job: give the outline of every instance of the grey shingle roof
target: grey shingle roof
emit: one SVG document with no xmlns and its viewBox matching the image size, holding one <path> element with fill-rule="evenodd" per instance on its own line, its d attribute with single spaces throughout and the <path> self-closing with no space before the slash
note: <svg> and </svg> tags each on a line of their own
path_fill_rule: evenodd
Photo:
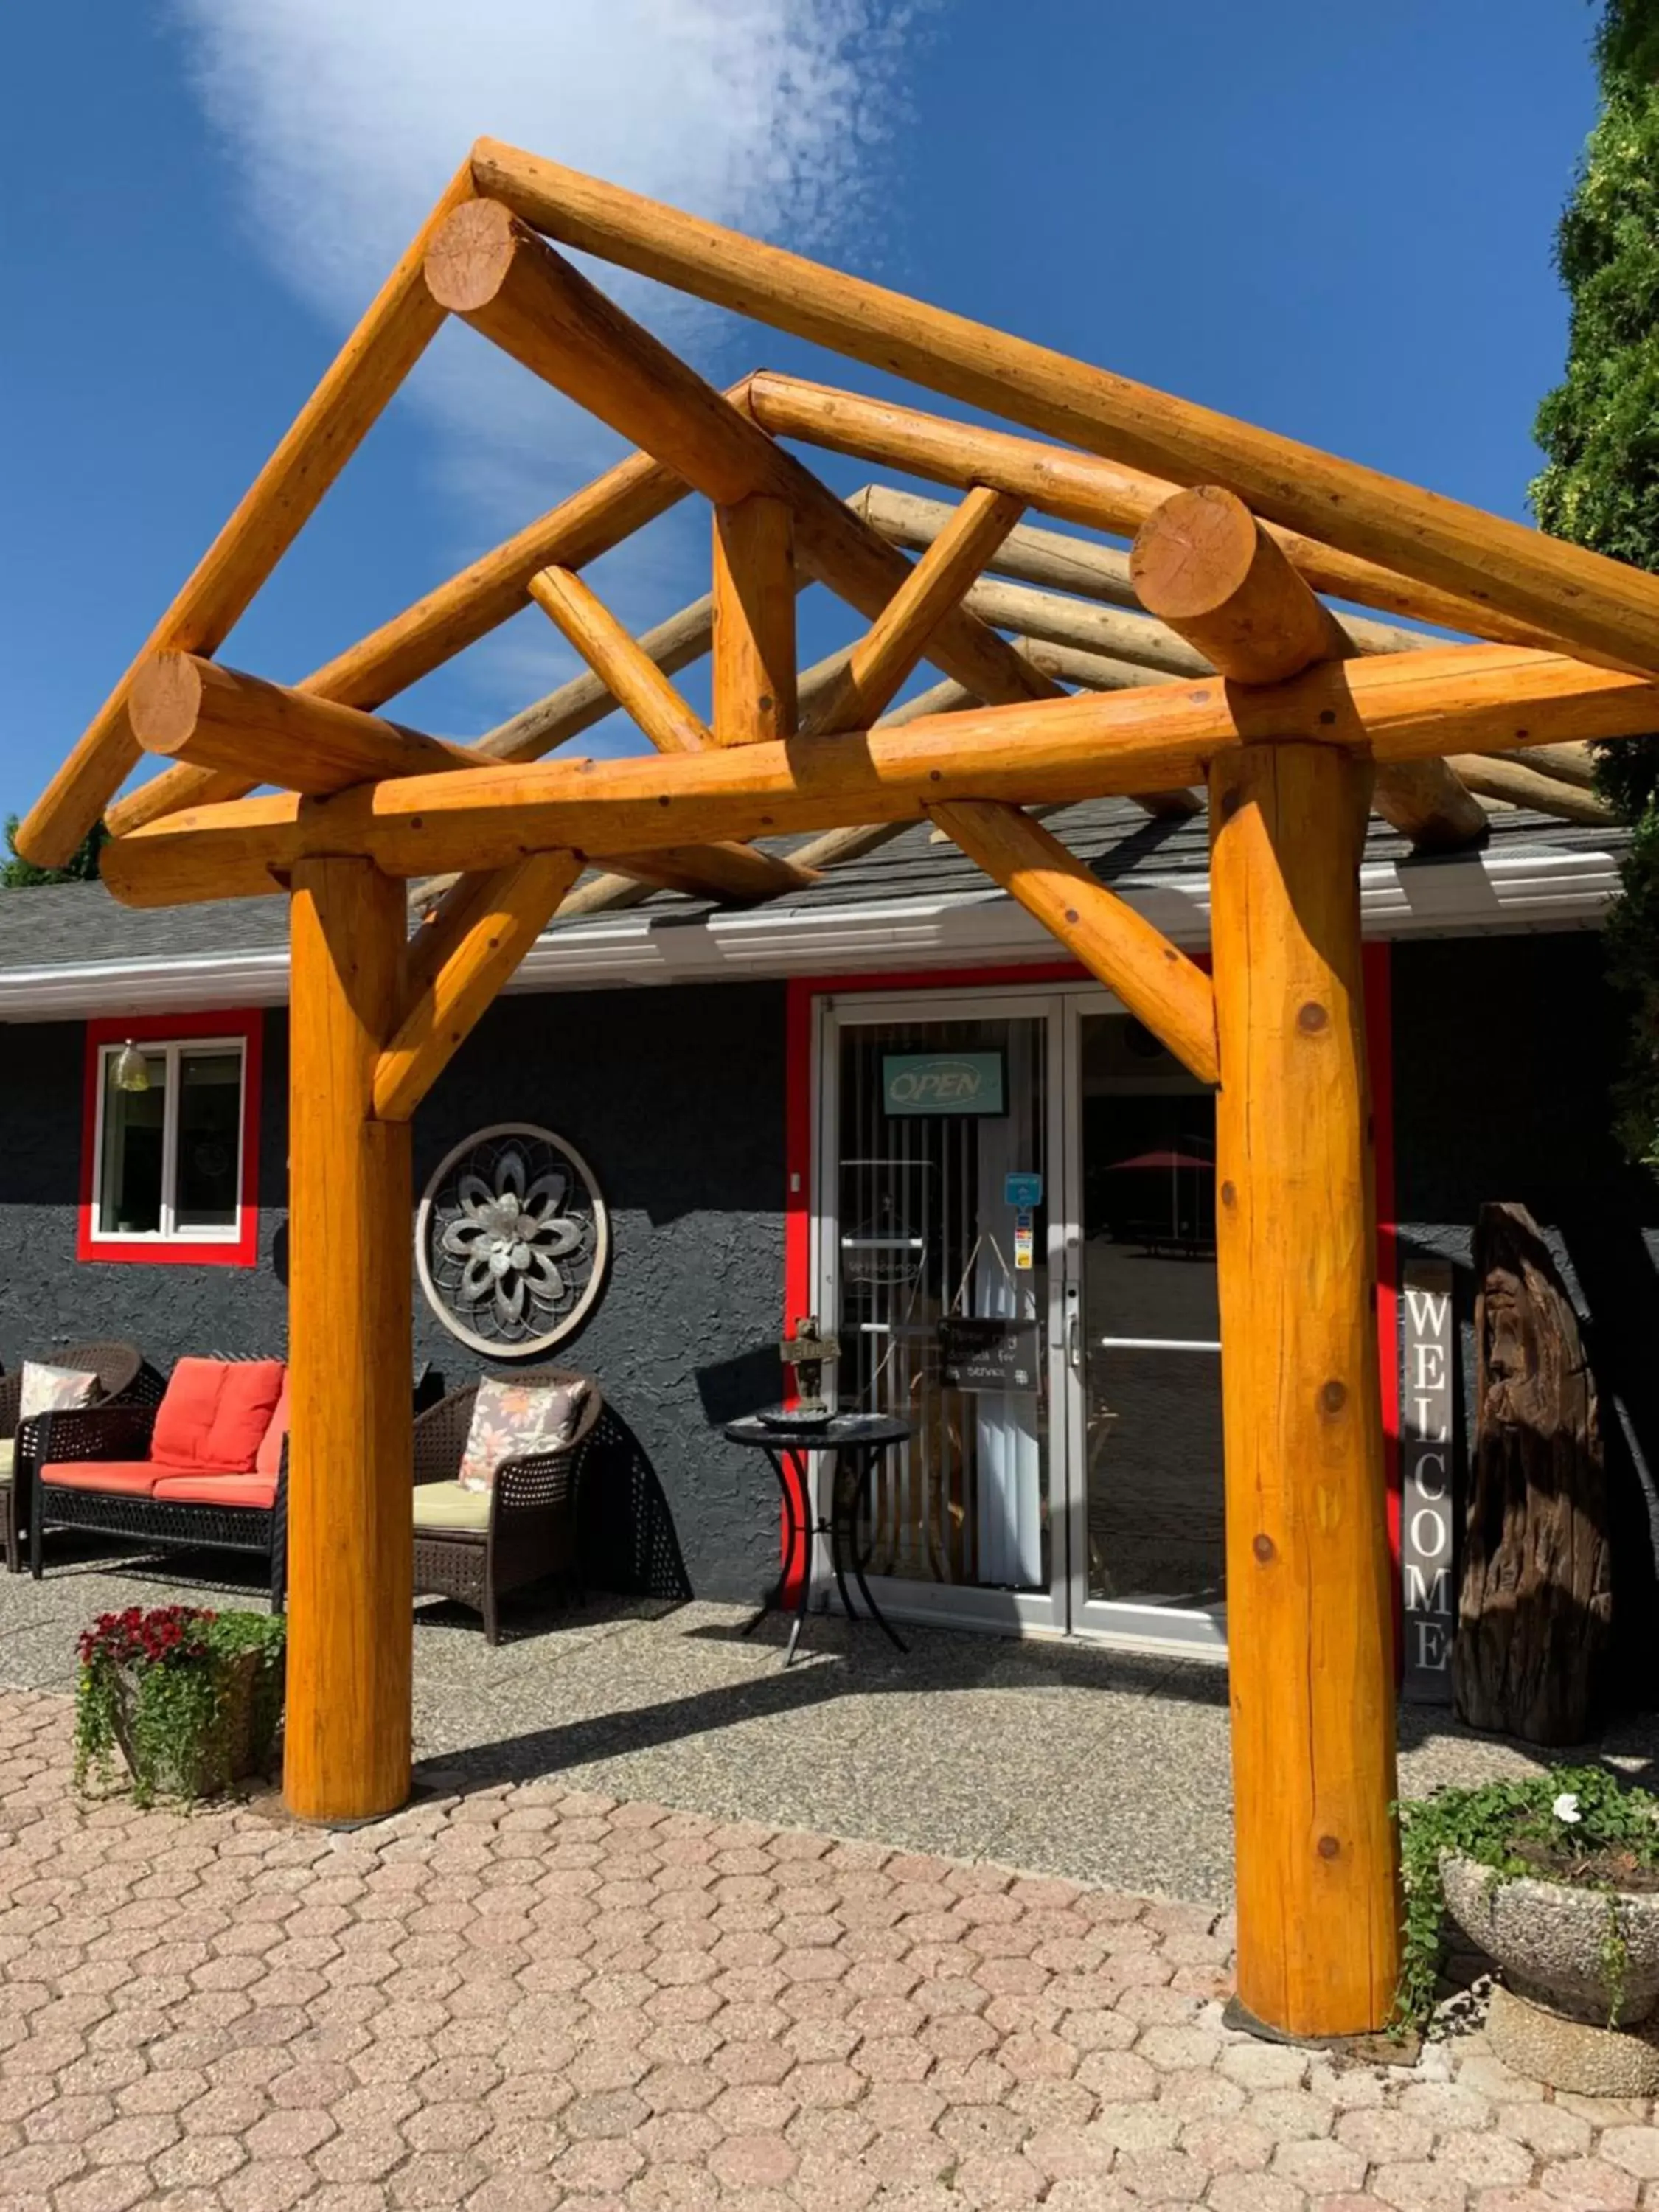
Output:
<svg viewBox="0 0 1659 2212">
<path fill-rule="evenodd" d="M 0 893 L 0 973 L 109 962 L 279 951 L 286 942 L 286 902 L 278 896 L 150 911 L 124 910 L 97 884 L 76 884 Z M 1112 884 L 1202 873 L 1207 864 L 1207 817 L 1203 812 L 1183 820 L 1152 819 L 1125 800 L 1080 804 L 1049 818 L 1049 824 L 1069 848 Z M 986 892 L 988 881 L 957 848 L 920 824 L 890 843 L 825 875 L 818 883 L 779 903 L 803 911 L 917 900 L 939 901 Z M 1495 854 L 1619 850 L 1624 835 L 1516 810 L 1493 817 L 1490 850 Z M 1374 817 L 1367 845 L 1367 861 L 1402 861 L 1408 849 L 1404 840 Z M 689 917 L 708 908 L 663 893 L 635 912 L 672 911 Z M 1458 855 L 1412 860 L 1413 869 L 1463 865 Z M 592 927 L 592 923 L 555 921 L 552 934 Z M 799 840 L 774 841 L 781 850 Z"/>
</svg>

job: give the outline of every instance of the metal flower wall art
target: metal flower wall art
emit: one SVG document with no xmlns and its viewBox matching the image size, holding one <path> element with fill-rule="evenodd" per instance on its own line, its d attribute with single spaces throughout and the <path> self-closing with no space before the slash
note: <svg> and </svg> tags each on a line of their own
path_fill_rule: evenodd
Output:
<svg viewBox="0 0 1659 2212">
<path fill-rule="evenodd" d="M 592 1172 L 578 1152 L 553 1133 L 530 1124 L 507 1124 L 477 1132 L 445 1158 L 427 1187 L 416 1226 L 416 1265 L 425 1295 L 445 1327 L 462 1342 L 494 1356 L 541 1353 L 571 1333 L 589 1310 L 601 1287 L 608 1248 L 607 1214 Z"/>
</svg>

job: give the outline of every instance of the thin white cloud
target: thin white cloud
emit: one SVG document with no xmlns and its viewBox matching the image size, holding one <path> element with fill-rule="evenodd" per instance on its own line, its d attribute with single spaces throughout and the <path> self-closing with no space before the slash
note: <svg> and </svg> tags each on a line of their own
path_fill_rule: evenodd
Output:
<svg viewBox="0 0 1659 2212">
<path fill-rule="evenodd" d="M 932 0 L 478 0 L 465 9 L 441 0 L 171 0 L 194 83 L 223 143 L 256 245 L 295 292 L 343 330 L 360 313 L 475 137 L 485 132 L 741 228 L 822 252 L 866 246 L 875 231 L 883 143 L 902 102 L 902 73 L 916 19 Z M 434 465 L 458 501 L 457 555 L 466 556 L 606 464 L 617 441 L 465 331 L 443 334 L 410 386 L 438 430 Z M 740 373 L 714 313 L 607 270 L 603 281 L 714 374 Z M 663 592 L 700 588 L 690 570 L 707 539 L 669 525 L 618 582 L 623 610 L 641 619 L 663 610 Z M 524 641 L 492 665 L 523 685 Z M 546 672 L 556 681 L 559 659 L 550 637 Z"/>
</svg>

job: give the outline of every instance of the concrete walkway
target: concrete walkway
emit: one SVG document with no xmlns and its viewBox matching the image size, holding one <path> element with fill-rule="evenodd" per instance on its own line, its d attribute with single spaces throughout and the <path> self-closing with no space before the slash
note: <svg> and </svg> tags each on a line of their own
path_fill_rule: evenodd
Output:
<svg viewBox="0 0 1659 2212">
<path fill-rule="evenodd" d="M 1617 2212 L 1659 2202 L 1659 2129 L 1649 2107 L 1547 2097 L 1505 2072 L 1473 2033 L 1406 2068 L 1348 2067 L 1224 2030 L 1228 1929 L 1212 1905 L 1167 1903 L 971 1862 L 611 1797 L 549 1778 L 430 1796 L 399 1816 L 348 1835 L 296 1828 L 267 1802 L 185 1814 L 76 1801 L 69 1789 L 70 1701 L 51 1692 L 0 1693 L 0 2207 L 5 2211 L 391 2212 L 464 2205 L 471 2212 L 966 2212 L 1041 2204 L 1050 2212 L 1136 2212 L 1149 2205 L 1204 2205 L 1214 2212 L 1352 2212 L 1376 2205 L 1466 2212 Z"/>
<path fill-rule="evenodd" d="M 416 1748 L 439 1786 L 473 1788 L 536 1778 L 737 1820 L 811 1829 L 947 1856 L 981 1857 L 1103 1886 L 1224 1905 L 1230 1901 L 1231 1841 L 1225 1672 L 1218 1667 L 1063 1644 L 915 1631 L 902 1657 L 868 1627 L 816 1616 L 808 1625 L 807 1655 L 786 1672 L 775 1617 L 745 1639 L 744 1608 L 698 1603 L 665 1613 L 600 1600 L 587 1607 L 515 1602 L 507 1609 L 507 1640 L 491 1651 L 475 1617 L 448 1607 L 422 1607 L 416 1632 Z M 72 1689 L 76 1632 L 99 1612 L 137 1604 L 249 1602 L 198 1583 L 108 1570 L 107 1556 L 56 1540 L 52 1571 L 41 1583 L 0 1575 L 0 1686 Z M 1403 1715 L 1402 1788 L 1419 1793 L 1439 1781 L 1532 1771 L 1532 1753 L 1460 1731 L 1440 1713 Z M 1653 1779 L 1652 1727 L 1620 1731 L 1604 1747 L 1640 1778 Z"/>
</svg>

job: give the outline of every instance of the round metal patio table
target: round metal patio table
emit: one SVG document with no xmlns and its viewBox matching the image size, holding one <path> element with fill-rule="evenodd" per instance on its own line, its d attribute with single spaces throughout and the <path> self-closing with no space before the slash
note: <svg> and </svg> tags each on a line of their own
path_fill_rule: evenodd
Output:
<svg viewBox="0 0 1659 2212">
<path fill-rule="evenodd" d="M 786 1653 L 786 1667 L 795 1656 L 811 1595 L 811 1542 L 820 1534 L 829 1538 L 830 1562 L 844 1612 L 850 1621 L 858 1618 L 847 1584 L 849 1568 L 868 1616 L 902 1653 L 908 1649 L 884 1615 L 869 1589 L 856 1540 L 857 1521 L 882 1452 L 911 1435 L 910 1424 L 894 1416 L 862 1413 L 840 1413 L 811 1427 L 756 1413 L 724 1425 L 721 1432 L 730 1442 L 763 1449 L 779 1483 L 786 1522 L 785 1569 L 774 1592 L 744 1633 L 750 1633 L 768 1612 L 781 1606 L 787 1585 L 787 1566 L 797 1557 L 797 1546 L 805 1540 L 800 1588 Z M 815 1513 L 811 1455 L 833 1454 L 829 1514 Z"/>
</svg>

